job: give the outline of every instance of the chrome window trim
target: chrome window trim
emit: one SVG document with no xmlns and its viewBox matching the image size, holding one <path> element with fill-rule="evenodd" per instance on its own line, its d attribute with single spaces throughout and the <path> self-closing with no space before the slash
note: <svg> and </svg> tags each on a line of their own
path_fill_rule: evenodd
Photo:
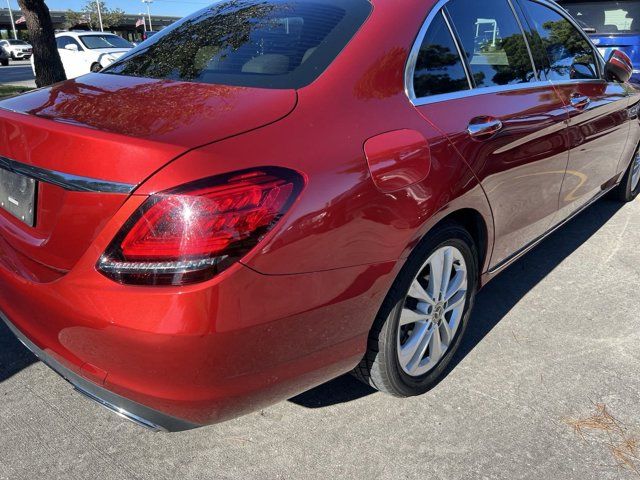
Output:
<svg viewBox="0 0 640 480">
<path fill-rule="evenodd" d="M 556 81 L 546 80 L 539 80 L 539 75 L 526 34 L 522 31 L 538 81 L 512 85 L 485 87 L 472 87 L 468 90 L 422 97 L 416 97 L 413 82 L 418 55 L 428 29 L 437 15 L 442 12 L 449 28 L 459 53 L 463 62 L 468 82 L 472 85 L 470 74 L 464 58 L 460 53 L 460 48 L 458 40 L 451 30 L 451 26 L 443 9 L 450 0 L 439 0 L 430 10 L 414 42 L 405 66 L 405 93 L 410 101 L 415 106 L 421 106 L 451 100 L 489 94 L 546 87 L 580 83 L 607 83 L 602 74 L 603 68 L 602 57 L 590 39 L 563 8 L 558 5 L 547 0 L 530 0 L 553 10 L 572 24 L 588 42 L 594 52 L 598 65 L 598 79 L 571 80 Z M 523 27 L 520 18 L 514 9 L 512 0 L 507 1 L 515 15 L 519 25 Z"/>
<path fill-rule="evenodd" d="M 455 92 L 444 94 L 433 95 L 428 97 L 416 98 L 411 101 L 414 106 L 422 106 L 430 104 L 439 103 L 444 101 L 484 95 L 488 94 L 503 93 L 531 89 L 547 88 L 551 86 L 558 86 L 582 83 L 606 83 L 606 81 L 601 79 L 592 79 L 588 80 L 579 80 L 557 81 L 540 80 L 535 82 L 524 83 L 506 86 L 498 86 L 474 88 L 475 89 Z"/>
<path fill-rule="evenodd" d="M 416 98 L 413 84 L 413 80 L 419 51 L 427 31 L 431 23 L 441 9 L 449 0 L 439 0 L 432 8 L 429 12 L 414 42 L 405 66 L 405 92 L 409 99 L 413 102 Z"/>
<path fill-rule="evenodd" d="M 444 94 L 433 95 L 427 97 L 415 98 L 411 101 L 414 106 L 421 106 L 435 103 L 439 103 L 444 101 L 497 93 L 504 93 L 521 90 L 534 89 L 551 86 L 551 83 L 547 81 L 537 81 L 533 82 L 504 86 L 482 87 L 461 91 Z"/>
<path fill-rule="evenodd" d="M 539 74 L 533 55 L 524 27 L 520 18 L 515 8 L 512 0 L 508 0 L 509 6 L 519 27 L 525 43 L 533 69 L 536 80 L 539 81 L 540 79 Z"/>
<path fill-rule="evenodd" d="M 45 169 L 25 164 L 0 156 L 0 167 L 5 169 L 45 183 L 53 184 L 69 191 L 109 193 L 121 193 L 130 194 L 136 186 L 129 184 L 109 181 L 87 177 L 79 176 L 57 171 Z"/>
<path fill-rule="evenodd" d="M 450 19 L 449 15 L 445 8 L 440 9 L 446 25 L 452 38 L 457 51 L 465 73 L 469 87 L 469 90 L 473 90 L 474 86 L 473 81 L 469 67 L 468 62 L 460 44 L 459 38 Z M 415 76 L 415 70 L 414 73 Z M 412 78 L 413 81 L 413 75 Z"/>
</svg>

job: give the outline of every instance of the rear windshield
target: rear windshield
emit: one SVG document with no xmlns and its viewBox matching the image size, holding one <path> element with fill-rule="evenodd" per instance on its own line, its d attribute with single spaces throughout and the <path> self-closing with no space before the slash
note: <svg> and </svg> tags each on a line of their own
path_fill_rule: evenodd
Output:
<svg viewBox="0 0 640 480">
<path fill-rule="evenodd" d="M 602 1 L 566 1 L 558 2 L 572 15 L 587 32 L 604 33 L 631 33 L 636 34 L 640 33 L 640 0 Z"/>
<path fill-rule="evenodd" d="M 18 40 L 13 40 L 9 39 L 11 40 L 7 40 L 10 45 L 28 45 L 28 43 L 24 41 Z"/>
<path fill-rule="evenodd" d="M 154 35 L 102 72 L 130 76 L 266 88 L 299 88 L 314 81 L 339 53 L 366 19 L 372 8 L 368 0 L 266 0 L 229 0 L 216 3 L 191 15 Z"/>
<path fill-rule="evenodd" d="M 91 49 L 114 48 L 132 48 L 133 46 L 131 43 L 116 35 L 80 35 L 80 39 L 86 48 Z"/>
</svg>

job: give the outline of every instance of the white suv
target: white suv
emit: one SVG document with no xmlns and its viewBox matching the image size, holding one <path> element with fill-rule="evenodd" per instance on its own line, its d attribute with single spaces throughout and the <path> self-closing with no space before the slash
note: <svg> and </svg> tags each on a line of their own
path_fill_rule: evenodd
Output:
<svg viewBox="0 0 640 480">
<path fill-rule="evenodd" d="M 81 31 L 68 31 L 55 34 L 57 46 L 67 78 L 74 78 L 92 72 L 97 72 L 109 65 L 133 47 L 131 43 L 119 36 L 105 32 Z M 32 58 L 32 67 L 35 71 Z"/>
<path fill-rule="evenodd" d="M 29 59 L 32 55 L 32 46 L 28 43 L 22 40 L 10 39 L 5 40 L 0 40 L 0 47 L 7 53 L 10 58 L 14 60 L 23 59 Z"/>
</svg>

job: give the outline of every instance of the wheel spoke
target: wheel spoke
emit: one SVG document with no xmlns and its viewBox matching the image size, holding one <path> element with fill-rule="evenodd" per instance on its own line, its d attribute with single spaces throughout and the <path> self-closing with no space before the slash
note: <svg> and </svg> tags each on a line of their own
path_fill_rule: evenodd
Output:
<svg viewBox="0 0 640 480">
<path fill-rule="evenodd" d="M 430 272 L 428 290 L 429 295 L 437 302 L 440 299 L 444 265 L 444 250 L 439 250 L 432 256 L 429 264 L 430 266 Z"/>
<path fill-rule="evenodd" d="M 430 363 L 434 363 L 440 360 L 443 354 L 443 347 L 440 333 L 439 328 L 436 328 L 430 338 L 429 347 L 429 355 Z"/>
<path fill-rule="evenodd" d="M 425 342 L 428 344 L 430 332 L 431 323 L 418 323 L 416 328 L 406 343 L 400 347 L 398 353 L 400 362 L 407 367 L 410 372 L 416 368 L 412 364 L 413 360 L 417 357 Z"/>
<path fill-rule="evenodd" d="M 443 350 L 446 351 L 453 341 L 453 337 L 455 333 L 450 326 L 446 318 L 442 320 L 439 326 L 441 336 L 441 340 L 443 344 Z"/>
<path fill-rule="evenodd" d="M 431 341 L 431 339 L 436 333 L 437 327 L 432 323 L 428 324 L 428 328 L 429 327 L 418 343 L 413 355 L 407 365 L 408 370 L 413 373 L 417 371 L 425 355 L 427 349 Z"/>
<path fill-rule="evenodd" d="M 409 290 L 408 296 L 428 303 L 433 306 L 435 303 L 433 299 L 429 293 L 425 290 L 419 282 L 417 277 L 412 283 Z"/>
<path fill-rule="evenodd" d="M 444 301 L 447 302 L 462 288 L 466 285 L 466 272 L 460 269 L 457 269 L 453 279 L 450 282 L 447 290 L 444 297 Z"/>
<path fill-rule="evenodd" d="M 446 313 L 450 312 L 464 305 L 466 298 L 466 290 L 459 290 L 450 300 L 445 310 L 445 314 Z"/>
<path fill-rule="evenodd" d="M 440 290 L 440 299 L 444 299 L 448 290 L 451 277 L 451 273 L 453 266 L 453 250 L 450 248 L 446 248 L 443 252 L 443 265 L 442 278 Z"/>
<path fill-rule="evenodd" d="M 408 308 L 403 308 L 400 315 L 399 325 L 402 326 L 408 325 L 414 323 L 431 321 L 432 316 L 425 313 L 418 312 Z"/>
</svg>

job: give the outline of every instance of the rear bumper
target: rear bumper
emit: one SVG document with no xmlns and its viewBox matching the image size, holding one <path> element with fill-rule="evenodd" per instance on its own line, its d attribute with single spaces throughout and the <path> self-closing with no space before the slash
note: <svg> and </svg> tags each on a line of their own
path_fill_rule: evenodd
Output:
<svg viewBox="0 0 640 480">
<path fill-rule="evenodd" d="M 46 353 L 32 342 L 10 322 L 5 315 L 0 312 L 0 318 L 23 345 L 33 353 L 36 357 L 66 380 L 79 392 L 95 402 L 120 416 L 146 428 L 157 431 L 183 431 L 199 427 L 200 425 L 170 416 L 125 398 L 95 384 L 83 378 Z"/>
<path fill-rule="evenodd" d="M 98 256 L 91 249 L 72 271 L 53 282 L 38 283 L 19 274 L 18 258 L 8 269 L 0 255 L 0 316 L 28 348 L 81 392 L 113 411 L 149 428 L 175 431 L 224 421 L 291 397 L 352 369 L 363 356 L 370 325 L 395 275 L 395 262 L 298 275 L 265 276 L 238 263 L 206 284 L 181 288 L 130 287 L 117 284 L 100 275 L 94 268 Z"/>
</svg>

